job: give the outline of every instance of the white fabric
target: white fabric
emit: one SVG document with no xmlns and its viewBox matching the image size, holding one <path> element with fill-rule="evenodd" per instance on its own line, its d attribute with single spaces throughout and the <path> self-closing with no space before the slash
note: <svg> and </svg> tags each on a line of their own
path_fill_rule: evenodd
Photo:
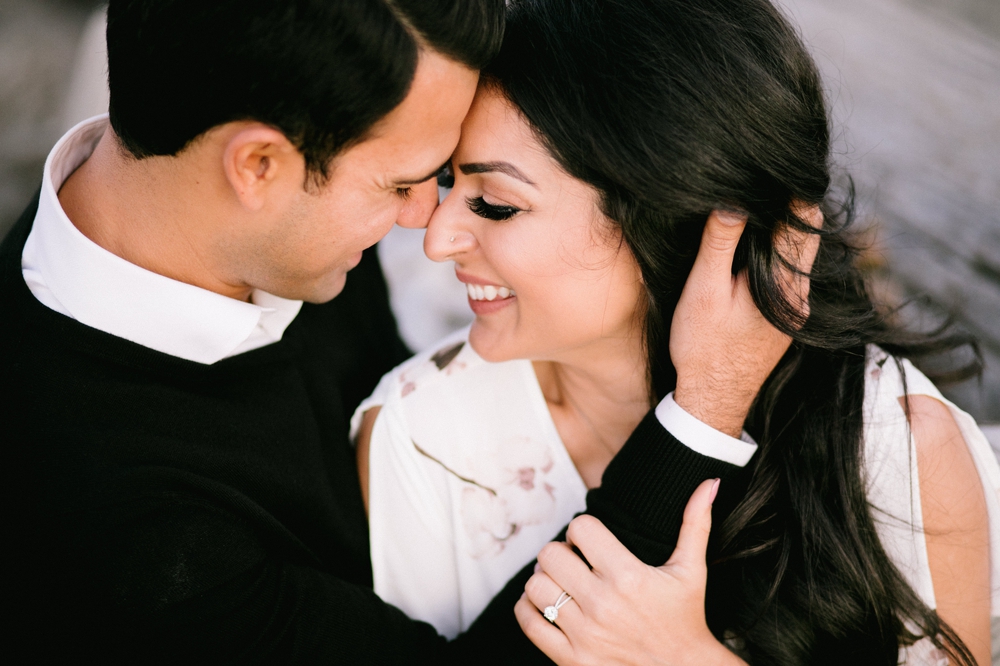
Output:
<svg viewBox="0 0 1000 666">
<path fill-rule="evenodd" d="M 49 308 L 99 330 L 176 357 L 207 364 L 279 341 L 303 304 L 255 290 L 251 295 L 252 303 L 246 303 L 148 271 L 105 250 L 81 233 L 67 217 L 58 199 L 58 191 L 73 172 L 90 157 L 108 126 L 107 114 L 84 121 L 69 131 L 55 146 L 46 160 L 38 211 L 22 254 L 22 274 L 33 295 Z"/>
<path fill-rule="evenodd" d="M 929 380 L 907 361 L 902 361 L 902 373 L 896 361 L 873 346 L 869 351 L 866 370 L 865 421 L 865 464 L 867 492 L 880 539 L 891 559 L 914 590 L 930 608 L 936 608 L 936 599 L 929 564 L 924 534 L 915 443 L 910 434 L 904 409 L 899 399 L 904 395 L 925 395 L 937 399 L 948 407 L 968 446 L 983 485 L 989 520 L 991 563 L 991 617 L 1000 617 L 1000 466 L 987 439 L 972 417 L 947 400 Z M 900 663 L 946 665 L 948 661 L 926 639 L 902 653 Z"/>
<path fill-rule="evenodd" d="M 356 436 L 363 414 L 374 406 L 382 406 L 370 439 L 369 491 L 371 548 L 375 592 L 413 617 L 427 621 L 449 638 L 464 630 L 517 571 L 577 513 L 585 509 L 585 488 L 557 432 L 529 361 L 486 363 L 466 343 L 468 331 L 461 331 L 390 372 L 352 418 L 352 437 Z M 904 394 L 902 380 L 894 360 L 872 346 L 866 374 L 864 464 L 869 499 L 874 507 L 878 533 L 892 561 L 929 607 L 936 605 L 923 533 L 915 452 L 898 397 Z M 949 406 L 976 461 L 989 507 L 993 585 L 992 615 L 1000 615 L 1000 466 L 972 418 L 941 397 L 936 388 L 908 362 L 904 362 L 909 393 L 931 395 Z M 928 640 L 901 651 L 901 663 L 924 666 L 946 663 Z"/>
<path fill-rule="evenodd" d="M 372 566 L 376 593 L 414 618 L 429 622 L 450 638 L 467 628 L 509 579 L 535 557 L 541 545 L 552 539 L 585 504 L 586 488 L 557 433 L 529 360 L 487 364 L 466 343 L 467 330 L 463 330 L 385 376 L 371 397 L 360 406 L 351 423 L 356 434 L 363 413 L 374 405 L 383 405 L 371 436 L 369 492 Z"/>
<path fill-rule="evenodd" d="M 712 428 L 689 413 L 676 403 L 671 392 L 660 403 L 655 410 L 655 414 L 660 424 L 679 441 L 699 454 L 742 467 L 748 463 L 758 447 L 750 435 L 744 431 L 739 440 Z"/>
</svg>

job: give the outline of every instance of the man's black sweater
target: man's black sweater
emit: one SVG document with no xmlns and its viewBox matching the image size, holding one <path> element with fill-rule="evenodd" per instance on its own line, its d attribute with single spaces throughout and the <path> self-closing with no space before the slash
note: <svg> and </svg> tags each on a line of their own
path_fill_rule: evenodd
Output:
<svg viewBox="0 0 1000 666">
<path fill-rule="evenodd" d="M 32 296 L 21 274 L 21 254 L 37 208 L 37 197 L 0 247 L 0 381 L 5 388 L 0 415 L 8 533 L 4 600 L 17 619 L 7 623 L 7 645 L 26 663 L 99 656 L 104 663 L 328 663 L 370 664 L 527 663 L 544 660 L 520 633 L 511 611 L 531 570 L 528 566 L 497 598 L 468 633 L 449 643 L 428 626 L 381 602 L 372 591 L 367 528 L 348 431 L 348 416 L 384 373 L 405 359 L 375 254 L 370 251 L 350 275 L 344 292 L 327 305 L 306 305 L 278 343 L 206 366 L 172 357 L 88 327 L 45 307 Z M 733 467 L 695 454 L 668 435 L 650 415 L 604 474 L 603 486 L 588 495 L 588 511 L 601 519 L 646 562 L 662 563 L 673 549 L 684 503 L 701 479 L 733 474 Z"/>
</svg>

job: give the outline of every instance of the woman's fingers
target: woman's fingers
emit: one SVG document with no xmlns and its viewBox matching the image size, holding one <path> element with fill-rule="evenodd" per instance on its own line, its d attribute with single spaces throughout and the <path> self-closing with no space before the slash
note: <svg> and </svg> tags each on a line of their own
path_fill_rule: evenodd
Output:
<svg viewBox="0 0 1000 666">
<path fill-rule="evenodd" d="M 568 663 L 572 649 L 568 638 L 558 627 L 548 622 L 541 614 L 525 593 L 515 605 L 514 613 L 520 627 L 529 640 L 551 659 L 558 664 Z"/>
<path fill-rule="evenodd" d="M 720 663 L 720 655 L 731 655 L 714 637 L 705 622 L 706 551 L 711 522 L 711 506 L 718 488 L 718 480 L 708 480 L 697 487 L 687 506 L 677 548 L 670 560 L 660 568 L 647 566 L 628 551 L 597 519 L 585 515 L 574 520 L 567 532 L 567 543 L 547 545 L 535 574 L 527 581 L 526 593 L 515 607 L 515 614 L 523 631 L 546 655 L 559 665 L 582 664 Z M 575 544 L 594 566 L 591 571 L 571 549 Z M 579 596 L 568 599 L 563 592 L 574 593 L 566 579 L 580 586 Z M 547 608 L 558 606 L 558 613 L 549 612 L 555 623 L 551 625 L 542 615 Z"/>
<path fill-rule="evenodd" d="M 676 548 L 664 568 L 668 570 L 677 566 L 689 571 L 704 570 L 706 566 L 706 553 L 712 524 L 711 509 L 720 484 L 720 479 L 705 480 L 695 491 L 686 506 Z"/>
<path fill-rule="evenodd" d="M 632 562 L 635 558 L 615 536 L 603 524 L 599 519 L 588 515 L 580 515 L 571 522 L 566 533 L 566 546 L 571 549 L 576 547 L 594 570 L 601 574 L 613 574 L 621 569 L 624 563 Z"/>
<path fill-rule="evenodd" d="M 543 571 L 534 574 L 525 585 L 525 592 L 528 599 L 539 613 L 544 613 L 547 608 L 555 608 L 553 624 L 562 627 L 581 617 L 581 609 L 576 601 L 568 591 L 567 591 Z"/>
<path fill-rule="evenodd" d="M 546 544 L 539 553 L 537 559 L 539 568 L 560 585 L 563 590 L 575 595 L 581 595 L 585 594 L 593 578 L 593 574 L 588 565 L 572 550 L 572 546 L 566 543 L 553 541 Z"/>
</svg>

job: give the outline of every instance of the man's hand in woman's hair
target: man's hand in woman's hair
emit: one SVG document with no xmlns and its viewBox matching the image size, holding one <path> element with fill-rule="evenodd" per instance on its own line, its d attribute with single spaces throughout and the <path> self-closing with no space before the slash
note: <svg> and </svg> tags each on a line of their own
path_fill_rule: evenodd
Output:
<svg viewBox="0 0 1000 666">
<path fill-rule="evenodd" d="M 749 409 L 761 387 L 790 345 L 791 339 L 765 319 L 751 297 L 746 268 L 734 276 L 732 270 L 735 253 L 747 221 L 746 215 L 725 211 L 713 211 L 706 225 L 698 255 L 672 319 L 670 353 L 678 376 L 674 399 L 685 410 L 703 422 L 722 432 L 739 438 Z M 788 228 L 776 240 L 776 248 L 798 271 L 783 268 L 779 278 L 785 287 L 788 302 L 798 307 L 804 318 L 808 316 L 809 275 L 819 247 L 819 236 Z M 823 215 L 817 206 L 796 210 L 804 221 L 818 229 L 823 225 Z"/>
<path fill-rule="evenodd" d="M 567 533 L 567 543 L 553 542 L 545 546 L 538 556 L 538 566 L 514 612 L 527 637 L 559 666 L 609 665 L 718 666 L 745 664 L 714 638 L 705 621 L 706 551 L 711 525 L 711 506 L 718 488 L 716 480 L 707 480 L 696 489 L 686 508 L 677 546 L 669 561 L 661 567 L 648 566 L 635 557 L 595 518 L 584 515 L 573 520 Z M 554 624 L 540 614 L 559 599 L 564 591 L 573 597 L 560 607 Z M 585 556 L 592 569 L 572 551 L 574 545 Z"/>
</svg>

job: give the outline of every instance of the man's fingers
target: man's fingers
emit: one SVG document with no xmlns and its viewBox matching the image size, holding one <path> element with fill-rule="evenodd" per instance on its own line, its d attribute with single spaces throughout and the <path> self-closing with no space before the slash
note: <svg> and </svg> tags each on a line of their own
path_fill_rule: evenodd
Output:
<svg viewBox="0 0 1000 666">
<path fill-rule="evenodd" d="M 732 278 L 732 267 L 736 250 L 748 219 L 746 214 L 727 211 L 715 210 L 710 214 L 703 233 L 699 251 L 694 264 L 689 281 L 719 285 L 729 285 Z"/>
<path fill-rule="evenodd" d="M 810 205 L 799 202 L 795 202 L 792 207 L 794 213 L 803 221 L 816 230 L 821 230 L 823 226 L 825 219 L 821 209 L 819 205 Z"/>
<path fill-rule="evenodd" d="M 665 567 L 675 566 L 705 568 L 707 546 L 711 529 L 711 508 L 719 487 L 720 479 L 709 479 L 699 485 L 686 506 L 676 548 Z"/>
<path fill-rule="evenodd" d="M 809 276 L 816 258 L 821 240 L 819 235 L 790 227 L 786 227 L 775 239 L 775 246 L 780 255 L 790 266 L 781 265 L 778 269 L 778 276 L 788 300 L 801 316 L 802 324 L 810 313 L 808 304 L 810 285 Z M 793 205 L 793 212 L 804 222 L 817 230 L 822 229 L 824 218 L 819 206 Z"/>
<path fill-rule="evenodd" d="M 534 644 L 546 655 L 556 663 L 567 663 L 572 651 L 568 639 L 557 626 L 552 625 L 542 616 L 525 594 L 519 600 L 515 605 L 514 612 L 519 625 L 526 636 Z"/>
<path fill-rule="evenodd" d="M 806 274 L 810 272 L 818 251 L 820 239 L 820 235 L 787 226 L 775 240 L 776 246 L 784 258 L 800 272 Z M 792 210 L 795 215 L 809 226 L 817 230 L 821 230 L 824 222 L 824 217 L 819 206 L 792 205 Z"/>
</svg>

